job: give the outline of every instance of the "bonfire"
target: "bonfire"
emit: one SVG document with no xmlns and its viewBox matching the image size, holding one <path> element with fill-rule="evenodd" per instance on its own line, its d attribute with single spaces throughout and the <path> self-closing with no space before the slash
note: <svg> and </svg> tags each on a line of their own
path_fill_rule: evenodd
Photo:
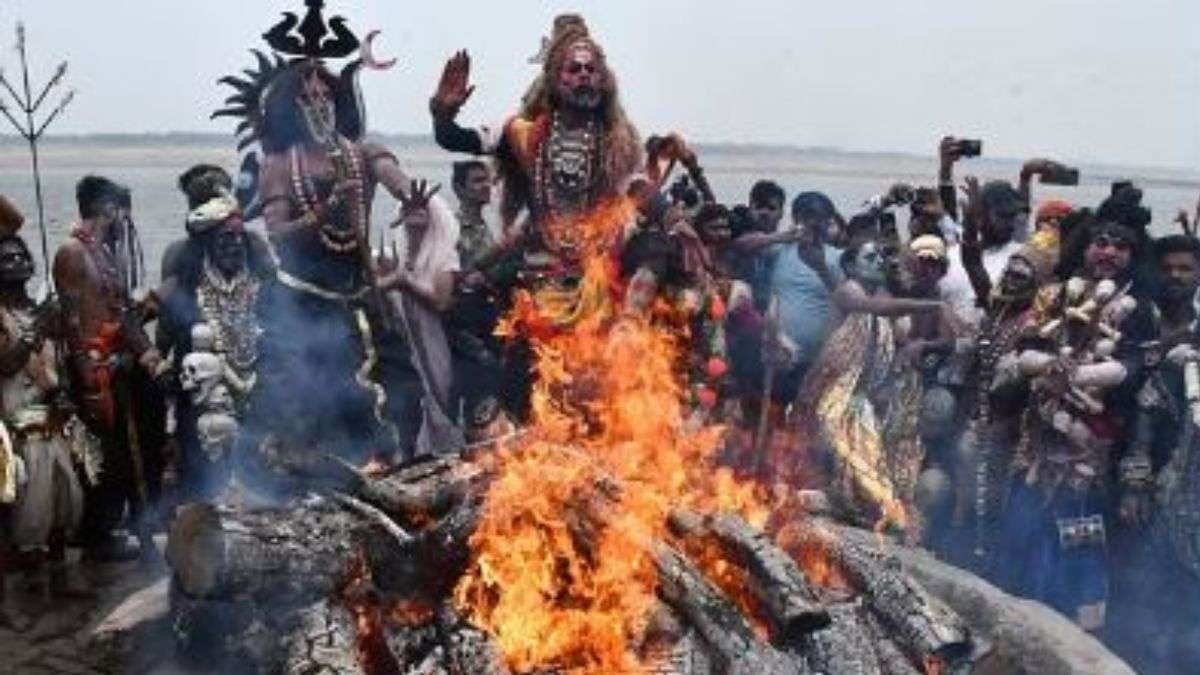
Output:
<svg viewBox="0 0 1200 675">
<path fill-rule="evenodd" d="M 171 535 L 169 556 L 175 572 L 177 625 L 185 642 L 201 643 L 215 602 L 247 610 L 216 639 L 220 649 L 273 663 L 286 672 L 626 673 L 633 672 L 803 673 L 808 672 L 935 672 L 969 661 L 974 647 L 969 630 L 955 614 L 909 579 L 873 538 L 855 538 L 814 512 L 813 501 L 794 489 L 742 476 L 720 462 L 726 429 L 692 422 L 682 366 L 687 335 L 669 311 L 628 311 L 614 251 L 634 213 L 632 203 L 617 199 L 572 222 L 584 277 L 568 298 L 558 289 L 522 290 L 502 328 L 510 336 L 529 340 L 537 358 L 530 423 L 463 458 L 428 460 L 378 477 L 330 459 L 325 469 L 343 478 L 343 490 L 314 492 L 272 509 L 202 505 L 185 508 Z M 254 641 L 255 631 L 269 635 L 270 648 Z"/>
</svg>

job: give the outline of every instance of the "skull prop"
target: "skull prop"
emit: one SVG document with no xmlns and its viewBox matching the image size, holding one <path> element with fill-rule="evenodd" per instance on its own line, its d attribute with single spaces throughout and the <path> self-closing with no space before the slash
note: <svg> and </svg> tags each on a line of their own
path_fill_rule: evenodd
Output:
<svg viewBox="0 0 1200 675">
<path fill-rule="evenodd" d="M 213 388 L 221 379 L 223 367 L 220 357 L 210 352 L 194 352 L 185 356 L 182 362 L 181 382 L 183 390 L 189 393 L 193 402 L 198 405 L 205 401 L 211 396 Z"/>
<path fill-rule="evenodd" d="M 231 450 L 234 441 L 239 431 L 239 425 L 236 419 L 232 415 L 221 412 L 204 413 L 197 419 L 197 429 L 203 451 L 210 461 L 217 461 Z"/>
</svg>

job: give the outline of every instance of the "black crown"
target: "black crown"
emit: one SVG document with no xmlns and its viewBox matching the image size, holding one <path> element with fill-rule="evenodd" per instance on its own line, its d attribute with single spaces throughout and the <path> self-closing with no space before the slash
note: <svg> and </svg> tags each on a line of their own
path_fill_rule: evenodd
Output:
<svg viewBox="0 0 1200 675">
<path fill-rule="evenodd" d="M 294 56 L 316 58 L 344 58 L 354 53 L 360 47 L 360 41 L 346 26 L 346 20 L 340 16 L 335 16 L 329 20 L 327 25 L 322 13 L 325 0 L 304 0 L 307 10 L 302 22 L 294 12 L 284 12 L 284 19 L 263 35 L 266 42 L 278 53 Z M 332 32 L 333 38 L 326 38 Z"/>
</svg>

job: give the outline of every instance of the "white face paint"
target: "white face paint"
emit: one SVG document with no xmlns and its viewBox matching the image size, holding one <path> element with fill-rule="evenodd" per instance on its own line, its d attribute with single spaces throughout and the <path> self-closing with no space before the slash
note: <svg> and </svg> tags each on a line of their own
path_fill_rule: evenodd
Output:
<svg viewBox="0 0 1200 675">
<path fill-rule="evenodd" d="M 875 243 L 869 242 L 862 245 L 857 254 L 855 262 L 855 276 L 861 280 L 873 283 L 880 283 L 884 281 L 884 262 L 883 257 Z"/>
</svg>

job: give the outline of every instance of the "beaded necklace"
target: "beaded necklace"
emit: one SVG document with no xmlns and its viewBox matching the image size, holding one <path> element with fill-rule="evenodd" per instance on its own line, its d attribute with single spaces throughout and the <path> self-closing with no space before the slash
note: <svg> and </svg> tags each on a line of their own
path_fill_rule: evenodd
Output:
<svg viewBox="0 0 1200 675">
<path fill-rule="evenodd" d="M 319 239 L 327 249 L 337 253 L 350 253 L 359 246 L 359 232 L 366 232 L 366 192 L 360 156 L 352 145 L 338 136 L 338 149 L 328 154 L 335 165 L 335 173 L 348 179 L 356 181 L 360 186 L 345 203 L 350 227 L 346 229 L 335 227 L 328 214 L 318 226 Z M 304 215 L 315 218 L 320 198 L 311 174 L 304 166 L 302 157 L 298 147 L 293 146 L 290 152 L 292 187 Z"/>
<path fill-rule="evenodd" d="M 553 226 L 585 209 L 592 201 L 597 156 L 595 123 L 590 119 L 583 130 L 567 130 L 556 111 L 552 118 L 549 136 L 542 144 L 534 167 L 535 196 L 541 213 L 549 227 L 542 228 L 550 250 L 574 250 L 580 242 L 578 228 L 572 226 L 558 227 Z"/>
<path fill-rule="evenodd" d="M 224 354 L 233 368 L 243 375 L 251 371 L 258 358 L 258 344 L 262 331 L 255 312 L 259 288 L 258 280 L 244 269 L 228 281 L 205 260 L 203 278 L 197 289 L 197 300 L 203 319 L 213 330 L 215 338 L 215 351 Z"/>
<path fill-rule="evenodd" d="M 71 236 L 81 242 L 88 253 L 90 259 L 97 269 L 100 277 L 100 290 L 109 300 L 112 307 L 119 308 L 122 304 L 124 288 L 120 271 L 115 256 L 109 248 L 102 243 L 92 234 L 78 226 L 71 231 Z"/>
</svg>

